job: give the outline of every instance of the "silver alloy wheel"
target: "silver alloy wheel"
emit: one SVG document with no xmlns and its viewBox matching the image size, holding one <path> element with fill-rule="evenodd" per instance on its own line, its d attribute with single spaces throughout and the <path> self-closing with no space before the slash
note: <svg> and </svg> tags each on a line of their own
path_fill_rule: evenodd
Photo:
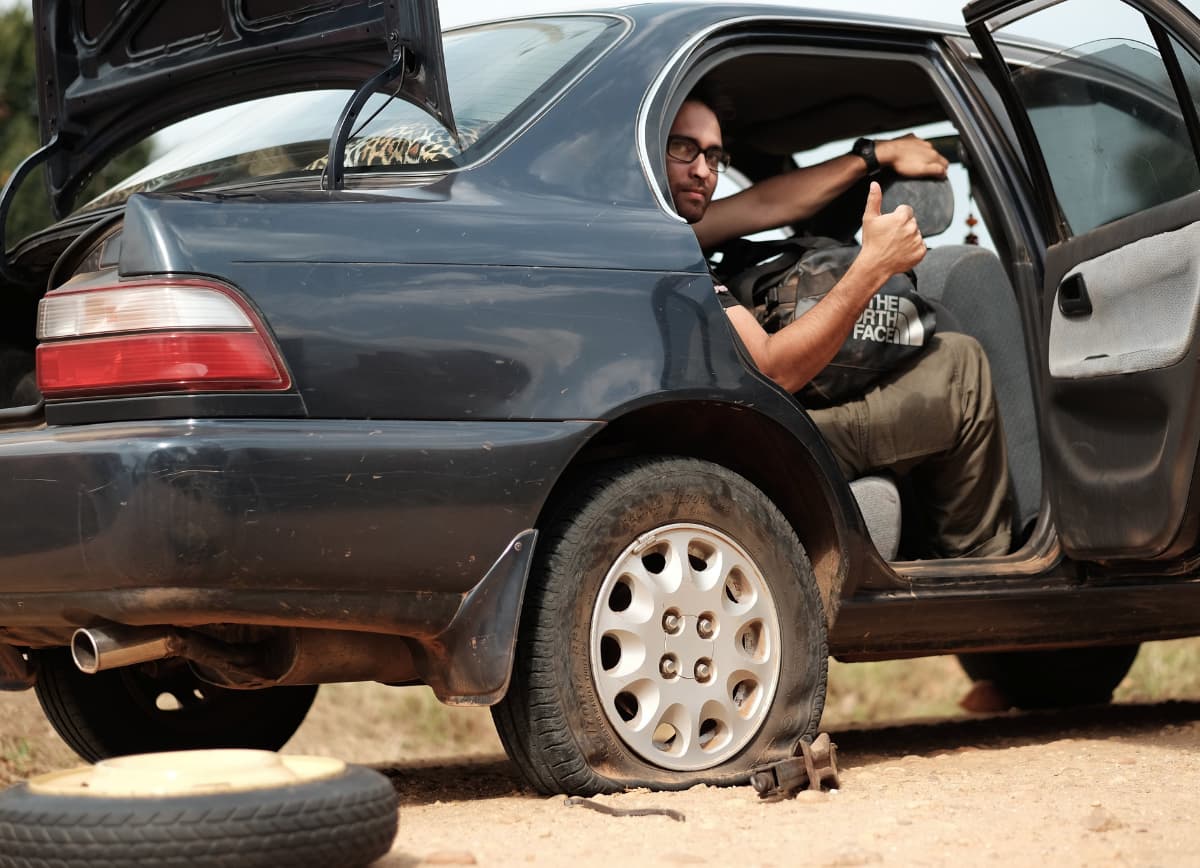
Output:
<svg viewBox="0 0 1200 868">
<path fill-rule="evenodd" d="M 692 771 L 714 767 L 736 755 L 760 730 L 771 706 L 781 674 L 781 626 L 771 591 L 759 567 L 737 543 L 714 527 L 676 522 L 645 533 L 623 550 L 605 578 L 593 609 L 589 641 L 592 678 L 607 719 L 626 745 L 645 761 L 669 770 Z"/>
</svg>

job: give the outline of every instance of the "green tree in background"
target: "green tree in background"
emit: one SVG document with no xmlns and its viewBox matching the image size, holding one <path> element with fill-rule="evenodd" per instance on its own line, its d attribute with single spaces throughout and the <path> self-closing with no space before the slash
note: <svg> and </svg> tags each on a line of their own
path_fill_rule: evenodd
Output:
<svg viewBox="0 0 1200 868">
<path fill-rule="evenodd" d="M 37 110 L 35 51 L 32 21 L 28 7 L 20 6 L 0 13 L 0 185 L 6 182 L 19 163 L 40 146 Z M 53 220 L 43 177 L 39 169 L 25 180 L 11 210 L 4 235 L 5 246 L 9 247 L 30 233 L 49 225 Z M 143 142 L 119 155 L 94 176 L 78 199 L 81 204 L 145 165 L 149 160 L 150 147 L 148 142 Z"/>
<path fill-rule="evenodd" d="M 9 176 L 21 161 L 39 146 L 32 23 L 27 9 L 18 7 L 0 14 L 0 182 L 7 182 Z M 50 202 L 37 175 L 26 180 L 23 192 L 10 213 L 5 241 L 10 243 L 51 222 Z"/>
</svg>

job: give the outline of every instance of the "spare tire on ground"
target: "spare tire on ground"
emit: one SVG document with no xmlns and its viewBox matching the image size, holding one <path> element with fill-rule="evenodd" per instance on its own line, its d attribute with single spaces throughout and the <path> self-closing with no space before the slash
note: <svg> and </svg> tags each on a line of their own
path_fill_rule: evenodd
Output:
<svg viewBox="0 0 1200 868">
<path fill-rule="evenodd" d="M 0 868 L 94 868 L 98 865 L 181 866 L 192 868 L 276 868 L 280 866 L 365 866 L 389 851 L 397 830 L 397 797 L 389 780 L 378 772 L 325 757 L 287 756 L 257 750 L 209 750 L 135 755 L 105 760 L 93 766 L 41 775 L 0 793 Z"/>
</svg>

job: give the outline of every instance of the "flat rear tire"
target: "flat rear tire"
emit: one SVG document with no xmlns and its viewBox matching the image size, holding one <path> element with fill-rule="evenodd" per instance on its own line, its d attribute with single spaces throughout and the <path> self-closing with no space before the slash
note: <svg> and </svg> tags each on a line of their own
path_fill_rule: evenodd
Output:
<svg viewBox="0 0 1200 868">
<path fill-rule="evenodd" d="M 506 697 L 492 710 L 503 744 L 529 781 L 540 791 L 586 794 L 638 787 L 677 789 L 699 784 L 742 784 L 757 765 L 787 756 L 797 740 L 815 735 L 823 707 L 827 670 L 825 618 L 814 575 L 797 534 L 773 503 L 746 479 L 721 466 L 689 458 L 665 457 L 618 462 L 597 470 L 557 507 L 541 534 L 525 602 L 512 680 Z"/>
</svg>

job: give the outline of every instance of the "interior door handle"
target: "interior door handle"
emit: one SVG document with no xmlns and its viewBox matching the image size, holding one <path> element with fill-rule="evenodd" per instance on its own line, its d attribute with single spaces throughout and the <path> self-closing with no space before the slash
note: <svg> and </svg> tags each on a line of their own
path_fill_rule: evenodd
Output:
<svg viewBox="0 0 1200 868">
<path fill-rule="evenodd" d="M 1083 274 L 1076 272 L 1061 283 L 1057 293 L 1059 310 L 1065 317 L 1080 317 L 1089 315 L 1094 312 Z"/>
</svg>

